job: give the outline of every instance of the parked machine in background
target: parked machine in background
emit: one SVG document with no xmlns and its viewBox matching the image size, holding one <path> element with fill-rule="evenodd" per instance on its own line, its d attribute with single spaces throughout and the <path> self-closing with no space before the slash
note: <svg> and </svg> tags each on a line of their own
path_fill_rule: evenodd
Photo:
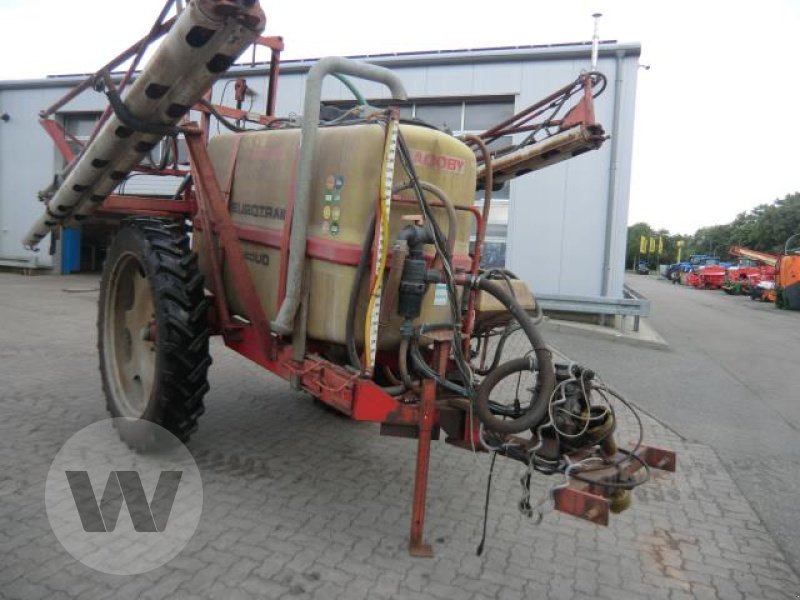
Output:
<svg viewBox="0 0 800 600">
<path fill-rule="evenodd" d="M 776 255 L 754 250 L 740 246 L 731 246 L 728 253 L 742 259 L 739 263 L 728 268 L 725 284 L 722 289 L 727 293 L 733 295 L 746 295 L 759 297 L 757 290 L 765 290 L 771 286 L 766 285 L 759 287 L 760 282 L 770 282 L 774 281 L 776 265 L 779 257 Z"/>
<path fill-rule="evenodd" d="M 683 285 L 696 285 L 699 281 L 695 276 L 695 271 L 700 267 L 707 265 L 718 265 L 720 261 L 719 256 L 707 255 L 691 255 L 687 261 L 671 264 L 667 270 L 666 277 L 674 283 L 679 283 Z"/>
<path fill-rule="evenodd" d="M 719 256 L 705 255 L 692 255 L 688 263 L 678 263 L 677 275 L 677 281 L 684 285 L 686 285 L 700 289 L 719 289 L 723 286 L 725 281 L 727 264 L 720 262 Z M 674 275 L 672 280 L 675 282 Z"/>
<path fill-rule="evenodd" d="M 759 272 L 749 276 L 751 282 L 749 294 L 752 299 L 775 303 L 776 307 L 792 310 L 800 310 L 800 243 L 800 234 L 796 234 L 785 241 L 783 254 L 778 255 L 754 250 L 737 246 L 732 246 L 729 251 L 732 255 L 744 257 L 760 263 Z"/>
<path fill-rule="evenodd" d="M 775 303 L 778 308 L 793 310 L 800 310 L 800 232 L 788 238 L 784 246 L 784 251 L 778 260 L 775 272 Z"/>
<path fill-rule="evenodd" d="M 490 452 L 520 461 L 528 484 L 519 507 L 528 514 L 532 470 L 559 477 L 550 494 L 556 508 L 601 524 L 630 503 L 630 490 L 642 483 L 648 466 L 674 470 L 675 454 L 638 443 L 632 448 L 619 448 L 614 440 L 615 414 L 607 400 L 616 393 L 584 366 L 557 363 L 538 330 L 536 300 L 523 282 L 504 269 L 481 270 L 480 261 L 493 191 L 502 182 L 601 147 L 606 135 L 594 116 L 594 100 L 606 86 L 606 78 L 596 70 L 597 36 L 591 69 L 537 103 L 483 133 L 457 138 L 420 120 L 401 120 L 398 109 L 371 107 L 362 97 L 352 110 L 320 112 L 321 89 L 325 76 L 355 77 L 385 84 L 397 103 L 407 96 L 397 75 L 379 66 L 333 57 L 322 59 L 308 71 L 303 117 L 277 117 L 274 112 L 282 38 L 260 36 L 266 20 L 256 0 L 195 0 L 182 10 L 168 1 L 151 33 L 40 115 L 56 143 L 64 137 L 52 115 L 82 91 L 93 87 L 107 94 L 110 104 L 93 135 L 57 183 L 41 194 L 47 207 L 24 241 L 33 248 L 54 228 L 90 219 L 96 212 L 129 215 L 110 248 L 101 283 L 98 329 L 102 381 L 110 414 L 128 419 L 118 432 L 129 445 L 142 451 L 158 444 L 137 425 L 143 419 L 156 422 L 185 442 L 195 432 L 208 388 L 209 335 L 220 335 L 229 347 L 353 419 L 381 423 L 381 433 L 417 439 L 417 457 L 411 521 L 411 554 L 431 556 L 423 537 L 431 441 L 443 433 L 454 448 Z M 206 95 L 214 81 L 254 42 L 273 51 L 266 114 L 211 104 Z M 184 178 L 173 200 L 121 195 L 117 186 L 133 171 Z M 142 166 L 143 158 L 164 137 L 186 143 L 192 163 Z M 527 341 L 527 353 L 504 356 L 504 342 L 514 333 Z M 162 37 L 147 67 L 128 85 L 145 50 Z M 510 135 L 522 141 L 499 149 L 493 143 Z M 230 132 L 210 137 L 212 118 Z M 131 58 L 131 66 L 121 79 L 111 72 Z M 483 194 L 483 207 L 474 207 L 476 189 Z"/>
<path fill-rule="evenodd" d="M 705 264 L 694 268 L 692 273 L 693 277 L 687 278 L 687 282 L 694 287 L 701 289 L 721 289 L 725 283 L 728 266 L 724 263 L 713 264 L 708 262 Z"/>
</svg>

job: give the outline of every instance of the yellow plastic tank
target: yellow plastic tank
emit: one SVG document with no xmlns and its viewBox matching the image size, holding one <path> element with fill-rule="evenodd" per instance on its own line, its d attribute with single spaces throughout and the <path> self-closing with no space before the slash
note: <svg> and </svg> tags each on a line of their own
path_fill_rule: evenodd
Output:
<svg viewBox="0 0 800 600">
<path fill-rule="evenodd" d="M 377 123 L 321 127 L 319 132 L 316 164 L 312 168 L 311 202 L 306 263 L 309 283 L 308 338 L 339 344 L 345 343 L 345 320 L 356 268 L 353 262 L 358 256 L 379 198 L 385 133 L 384 127 Z M 225 191 L 233 171 L 228 206 L 234 222 L 238 226 L 246 261 L 268 319 L 273 319 L 279 306 L 279 276 L 281 268 L 281 242 L 293 197 L 301 134 L 299 128 L 217 136 L 209 142 L 209 151 L 218 180 Z M 468 147 L 451 136 L 433 129 L 403 124 L 401 130 L 408 144 L 418 177 L 441 188 L 456 206 L 472 206 L 474 198 L 476 165 L 474 155 Z M 444 290 L 432 285 L 425 298 L 420 322 L 441 322 L 451 320 Z M 398 232 L 408 222 L 403 216 L 420 214 L 418 206 L 393 202 L 391 207 L 389 245 L 395 240 Z M 471 214 L 458 210 L 458 232 L 454 254 L 465 258 L 468 253 Z M 396 316 L 379 334 L 379 348 L 392 349 L 399 341 L 400 316 Z M 362 285 L 356 317 L 357 342 L 362 343 L 368 279 Z M 232 312 L 246 316 L 227 269 L 223 269 L 228 299 Z M 447 216 L 442 208 L 434 208 L 433 212 L 443 231 L 447 232 Z M 410 179 L 397 161 L 394 186 Z M 403 197 L 414 199 L 413 191 L 402 192 Z M 195 235 L 195 244 L 202 244 L 202 235 Z M 207 273 L 208 266 L 201 259 L 201 268 Z"/>
</svg>

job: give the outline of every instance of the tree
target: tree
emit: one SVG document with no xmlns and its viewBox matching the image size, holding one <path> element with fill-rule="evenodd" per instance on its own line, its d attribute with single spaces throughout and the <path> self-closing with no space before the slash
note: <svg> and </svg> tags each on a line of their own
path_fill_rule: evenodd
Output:
<svg viewBox="0 0 800 600">
<path fill-rule="evenodd" d="M 767 252 L 781 253 L 786 240 L 792 235 L 800 232 L 800 191 L 775 200 L 772 204 L 761 204 L 748 211 L 738 214 L 731 223 L 700 228 L 691 236 L 674 235 L 663 229 L 656 230 L 646 223 L 637 223 L 628 227 L 626 267 L 634 269 L 639 252 L 640 236 L 653 237 L 663 237 L 663 251 L 660 257 L 660 262 L 665 263 L 675 262 L 677 257 L 677 240 L 684 240 L 683 260 L 692 254 L 715 254 L 724 259 L 731 258 L 727 250 L 733 245 L 739 245 Z M 650 267 L 655 267 L 656 258 L 651 256 Z"/>
<path fill-rule="evenodd" d="M 627 239 L 626 262 L 626 268 L 635 269 L 637 260 L 639 258 L 640 242 L 641 236 L 645 236 L 649 239 L 654 233 L 653 228 L 648 223 L 641 222 L 628 227 Z"/>
</svg>

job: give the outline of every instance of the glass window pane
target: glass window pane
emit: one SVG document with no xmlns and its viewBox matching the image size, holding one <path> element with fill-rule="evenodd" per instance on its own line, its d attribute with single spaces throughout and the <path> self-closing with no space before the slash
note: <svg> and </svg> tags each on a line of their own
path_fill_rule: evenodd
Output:
<svg viewBox="0 0 800 600">
<path fill-rule="evenodd" d="M 483 250 L 481 256 L 481 267 L 485 269 L 490 268 L 505 268 L 506 248 L 506 243 L 498 241 L 484 241 Z"/>
<path fill-rule="evenodd" d="M 458 104 L 418 104 L 416 107 L 416 118 L 420 119 L 436 127 L 442 128 L 446 127 L 453 131 L 457 131 L 461 129 L 461 117 L 462 107 L 460 103 Z"/>
<path fill-rule="evenodd" d="M 403 106 L 399 106 L 400 114 L 401 119 L 411 119 L 413 111 L 411 105 L 405 105 Z"/>
<path fill-rule="evenodd" d="M 64 126 L 67 131 L 78 138 L 84 138 L 90 136 L 100 115 L 96 113 L 83 113 L 81 114 L 73 114 L 65 115 L 64 120 Z"/>
<path fill-rule="evenodd" d="M 510 182 L 506 181 L 501 189 L 497 191 L 493 191 L 492 195 L 492 199 L 506 200 L 510 199 Z M 477 190 L 475 196 L 475 202 L 482 202 L 484 199 L 484 190 Z"/>
<path fill-rule="evenodd" d="M 493 152 L 500 151 L 509 147 L 513 144 L 513 136 L 504 136 L 495 140 L 488 144 L 488 149 Z"/>
<path fill-rule="evenodd" d="M 508 223 L 509 207 L 508 203 L 503 201 L 494 202 L 491 206 L 489 216 L 489 227 L 496 226 L 502 226 L 503 230 L 503 236 L 505 236 L 505 229 Z"/>
<path fill-rule="evenodd" d="M 485 102 L 467 103 L 465 107 L 464 129 L 468 131 L 483 131 L 507 119 L 513 115 L 514 107 L 513 102 L 504 101 L 500 102 Z"/>
<path fill-rule="evenodd" d="M 501 240 L 505 240 L 507 237 L 507 233 L 508 227 L 507 223 L 494 223 L 490 222 L 487 226 L 486 233 L 486 239 L 495 238 Z"/>
</svg>

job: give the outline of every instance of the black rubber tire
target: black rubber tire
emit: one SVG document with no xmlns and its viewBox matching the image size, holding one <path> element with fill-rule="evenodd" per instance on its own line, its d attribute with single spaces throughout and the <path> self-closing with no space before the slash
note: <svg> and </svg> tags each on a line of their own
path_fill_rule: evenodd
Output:
<svg viewBox="0 0 800 600">
<path fill-rule="evenodd" d="M 113 417 L 134 417 L 116 423 L 120 436 L 129 446 L 138 451 L 158 450 L 165 440 L 154 439 L 153 431 L 158 428 L 136 425 L 138 418 L 156 423 L 185 443 L 196 430 L 198 418 L 204 413 L 203 397 L 209 389 L 207 373 L 212 360 L 209 354 L 209 329 L 207 318 L 209 302 L 205 297 L 203 277 L 198 268 L 197 255 L 190 250 L 189 239 L 181 225 L 172 221 L 148 218 L 127 219 L 112 242 L 104 267 L 101 284 L 97 326 L 101 377 L 108 410 Z M 115 268 L 123 260 L 137 260 L 141 276 L 145 278 L 150 286 L 156 338 L 152 343 L 155 362 L 150 390 L 141 392 L 145 407 L 141 415 L 130 414 L 112 392 L 112 380 L 106 360 L 104 326 L 109 312 L 107 299 L 114 298 Z"/>
</svg>

